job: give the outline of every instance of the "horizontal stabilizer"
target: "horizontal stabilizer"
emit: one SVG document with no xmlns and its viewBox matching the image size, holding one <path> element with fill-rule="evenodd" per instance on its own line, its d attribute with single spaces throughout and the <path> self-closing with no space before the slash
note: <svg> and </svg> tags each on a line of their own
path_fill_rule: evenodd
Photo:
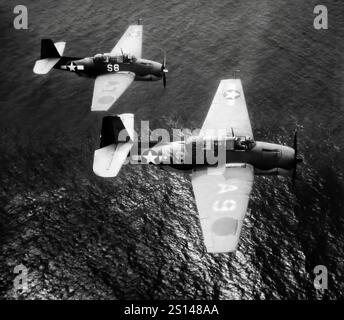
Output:
<svg viewBox="0 0 344 320">
<path fill-rule="evenodd" d="M 33 71 L 36 74 L 47 74 L 54 66 L 60 59 L 61 58 L 47 58 L 45 59 L 41 59 L 36 61 Z"/>
<path fill-rule="evenodd" d="M 116 177 L 122 166 L 125 162 L 134 143 L 134 114 L 122 114 L 117 116 L 107 116 L 103 118 L 100 144 L 100 148 L 94 152 L 93 170 L 96 175 L 103 177 Z"/>
<path fill-rule="evenodd" d="M 54 44 L 60 56 L 62 56 L 64 52 L 66 44 L 66 42 L 55 42 Z"/>
<path fill-rule="evenodd" d="M 93 170 L 96 175 L 103 177 L 113 177 L 117 176 L 129 153 L 133 145 L 133 142 L 124 143 L 112 144 L 100 149 L 96 150 L 94 154 Z"/>
</svg>

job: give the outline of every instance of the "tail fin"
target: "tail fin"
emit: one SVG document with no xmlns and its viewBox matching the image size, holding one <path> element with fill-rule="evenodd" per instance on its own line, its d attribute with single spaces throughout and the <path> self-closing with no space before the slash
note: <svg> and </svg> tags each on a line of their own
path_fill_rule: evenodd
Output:
<svg viewBox="0 0 344 320">
<path fill-rule="evenodd" d="M 101 134 L 100 149 L 97 149 L 94 154 L 93 170 L 96 175 L 103 177 L 114 177 L 118 174 L 128 155 L 133 145 L 134 137 L 134 114 L 122 114 L 115 116 L 107 116 L 103 118 Z"/>
<path fill-rule="evenodd" d="M 41 59 L 50 58 L 60 58 L 61 56 L 51 39 L 42 39 L 41 42 Z"/>
<path fill-rule="evenodd" d="M 59 42 L 55 43 L 50 39 L 42 39 L 41 42 L 41 53 L 40 60 L 37 60 L 33 69 L 34 73 L 39 74 L 45 74 L 49 72 L 55 65 L 60 59 L 63 54 L 65 47 L 66 43 L 64 42 Z"/>
</svg>

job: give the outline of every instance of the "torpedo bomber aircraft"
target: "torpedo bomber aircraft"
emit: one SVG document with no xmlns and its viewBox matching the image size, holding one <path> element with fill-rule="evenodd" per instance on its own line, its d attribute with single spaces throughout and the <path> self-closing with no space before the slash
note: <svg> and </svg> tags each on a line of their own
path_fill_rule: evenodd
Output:
<svg viewBox="0 0 344 320">
<path fill-rule="evenodd" d="M 180 141 L 151 143 L 145 148 L 135 146 L 137 152 L 133 152 L 135 143 L 134 120 L 133 114 L 110 115 L 103 118 L 100 148 L 94 152 L 93 172 L 97 175 L 103 177 L 113 177 L 117 175 L 122 165 L 135 159 L 135 163 L 152 164 L 165 168 L 170 168 L 188 171 L 191 175 L 191 180 L 204 238 L 207 251 L 212 253 L 231 252 L 236 250 L 238 244 L 243 222 L 247 209 L 254 178 L 254 174 L 263 175 L 292 175 L 295 179 L 296 165 L 303 160 L 297 156 L 297 132 L 294 134 L 294 148 L 281 145 L 254 140 L 242 86 L 240 79 L 229 79 L 221 81 L 202 127 L 198 135 L 192 135 Z M 224 161 L 210 162 L 205 153 L 214 155 L 219 154 L 223 149 Z"/>
<path fill-rule="evenodd" d="M 163 62 L 161 63 L 141 58 L 142 48 L 142 40 L 143 26 L 139 24 L 137 25 L 130 25 L 119 41 L 110 53 L 97 54 L 93 57 L 88 57 L 84 58 L 63 56 L 66 42 L 54 42 L 49 39 L 42 39 L 41 44 L 41 54 L 40 59 L 36 61 L 33 71 L 37 74 L 47 74 L 52 68 L 71 72 L 81 76 L 95 78 L 93 98 L 91 109 L 93 111 L 107 111 L 130 85 L 134 80 L 141 81 L 154 81 L 162 79 L 164 87 L 166 87 L 166 74 L 168 71 L 166 68 L 166 55 L 164 54 Z"/>
</svg>

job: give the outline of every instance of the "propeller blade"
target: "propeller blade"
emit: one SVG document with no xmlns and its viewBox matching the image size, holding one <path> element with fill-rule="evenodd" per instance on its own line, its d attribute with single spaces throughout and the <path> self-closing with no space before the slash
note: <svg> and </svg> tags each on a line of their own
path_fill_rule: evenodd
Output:
<svg viewBox="0 0 344 320">
<path fill-rule="evenodd" d="M 292 181 L 294 185 L 295 183 L 297 172 L 297 161 L 296 163 L 297 155 L 297 129 L 295 129 L 294 134 L 293 144 L 294 152 L 294 167 L 292 177 Z"/>
<path fill-rule="evenodd" d="M 166 54 L 164 54 L 164 58 L 163 62 L 164 70 L 166 66 L 167 57 L 166 59 Z"/>
<path fill-rule="evenodd" d="M 292 177 L 293 184 L 294 184 L 297 177 L 297 164 L 303 162 L 303 159 L 298 157 L 298 135 L 297 128 L 294 132 L 294 136 L 293 147 L 295 152 L 294 155 L 294 167 Z"/>
<path fill-rule="evenodd" d="M 163 72 L 163 85 L 165 89 L 166 87 L 166 74 L 167 73 Z"/>
<path fill-rule="evenodd" d="M 166 73 L 169 71 L 166 69 L 166 65 L 167 57 L 166 59 L 166 54 L 164 51 L 164 55 L 162 64 L 161 69 L 163 81 L 163 85 L 165 89 L 166 87 Z"/>
<path fill-rule="evenodd" d="M 295 151 L 295 155 L 294 158 L 297 159 L 297 150 L 298 152 L 297 147 L 297 128 L 294 132 L 294 144 L 293 146 Z"/>
</svg>

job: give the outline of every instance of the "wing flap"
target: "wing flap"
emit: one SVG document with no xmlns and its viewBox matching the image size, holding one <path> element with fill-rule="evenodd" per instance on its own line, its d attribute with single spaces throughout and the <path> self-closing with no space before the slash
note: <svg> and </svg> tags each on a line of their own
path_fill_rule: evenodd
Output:
<svg viewBox="0 0 344 320">
<path fill-rule="evenodd" d="M 63 54 L 65 49 L 66 43 L 67 42 L 55 42 L 54 44 L 57 50 L 61 57 Z"/>
</svg>

